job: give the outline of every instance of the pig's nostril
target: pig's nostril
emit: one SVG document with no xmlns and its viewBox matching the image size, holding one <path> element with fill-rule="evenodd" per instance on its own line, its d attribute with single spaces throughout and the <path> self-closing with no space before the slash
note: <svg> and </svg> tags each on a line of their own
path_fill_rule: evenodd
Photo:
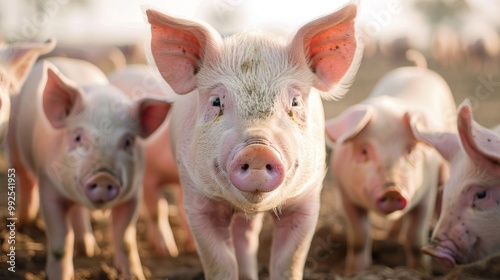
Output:
<svg viewBox="0 0 500 280">
<path fill-rule="evenodd" d="M 113 190 L 113 186 L 112 185 L 108 185 L 107 188 L 108 191 L 112 191 Z"/>
<path fill-rule="evenodd" d="M 242 170 L 245 171 L 249 169 L 249 164 L 243 164 L 241 167 Z"/>
<path fill-rule="evenodd" d="M 266 167 L 266 168 L 268 171 L 272 171 L 273 167 L 271 164 L 267 164 Z"/>
<path fill-rule="evenodd" d="M 93 190 L 97 188 L 97 184 L 95 183 L 93 184 L 91 184 L 90 189 L 92 189 Z"/>
</svg>

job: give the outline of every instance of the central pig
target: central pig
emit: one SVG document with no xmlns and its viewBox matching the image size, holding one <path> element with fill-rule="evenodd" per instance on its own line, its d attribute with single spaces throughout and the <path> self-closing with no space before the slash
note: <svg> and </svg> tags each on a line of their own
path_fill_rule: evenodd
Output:
<svg viewBox="0 0 500 280">
<path fill-rule="evenodd" d="M 173 148 L 185 197 L 184 205 L 190 227 L 193 233 L 207 279 L 258 279 L 257 249 L 263 214 L 270 211 L 274 212 L 275 229 L 271 251 L 270 279 L 302 279 L 304 264 L 317 221 L 319 206 L 319 197 L 325 172 L 324 116 L 321 97 L 337 98 L 357 69 L 361 49 L 355 31 L 356 4 L 350 4 L 336 12 L 308 23 L 299 30 L 289 44 L 257 32 L 241 33 L 222 39 L 219 34 L 204 24 L 166 15 L 151 9 L 146 11 L 152 34 L 151 49 L 154 60 L 161 74 L 179 96 L 172 110 L 171 136 Z"/>
<path fill-rule="evenodd" d="M 446 178 L 447 165 L 435 150 L 417 139 L 411 129 L 411 121 L 420 120 L 430 129 L 445 131 L 453 130 L 452 118 L 455 114 L 455 104 L 448 85 L 438 74 L 422 67 L 403 67 L 391 71 L 379 81 L 368 98 L 360 103 L 351 107 L 339 116 L 327 122 L 326 128 L 329 139 L 334 142 L 334 152 L 331 158 L 331 170 L 339 186 L 343 204 L 347 219 L 347 245 L 346 274 L 352 274 L 367 268 L 371 262 L 371 240 L 368 216 L 369 213 L 393 220 L 399 220 L 406 228 L 404 240 L 408 266 L 415 268 L 428 267 L 430 259 L 425 260 L 420 251 L 420 247 L 426 243 L 438 187 Z"/>
</svg>

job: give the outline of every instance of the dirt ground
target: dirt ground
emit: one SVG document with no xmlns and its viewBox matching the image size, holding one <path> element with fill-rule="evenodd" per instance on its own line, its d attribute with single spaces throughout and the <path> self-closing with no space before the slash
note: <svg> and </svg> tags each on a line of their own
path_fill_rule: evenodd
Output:
<svg viewBox="0 0 500 280">
<path fill-rule="evenodd" d="M 316 234 L 312 243 L 305 269 L 304 279 L 346 279 L 341 276 L 344 264 L 346 246 L 342 220 L 335 210 L 336 206 L 335 188 L 331 176 L 327 174 L 322 195 L 321 212 Z M 367 271 L 353 278 L 356 279 L 500 279 L 500 259 L 493 259 L 482 264 L 448 271 L 438 263 L 433 262 L 433 275 L 428 275 L 404 267 L 405 261 L 402 247 L 394 241 L 375 241 L 373 249 L 374 265 Z M 0 264 L 0 279 L 45 279 L 44 269 L 46 258 L 45 236 L 38 223 L 16 231 L 16 272 L 7 271 L 7 241 L 9 232 L 5 225 L 7 219 L 6 194 L 7 180 L 4 169 L 0 175 L 0 213 L 1 217 L 0 240 L 1 247 Z M 438 67 L 431 62 L 429 68 L 434 69 L 444 77 L 451 87 L 458 105 L 466 96 L 473 99 L 475 117 L 482 125 L 491 126 L 500 122 L 500 75 L 491 73 L 474 73 L 466 67 L 455 69 L 446 69 Z M 182 246 L 180 256 L 176 258 L 158 258 L 146 240 L 144 219 L 140 217 L 138 225 L 138 237 L 139 251 L 146 276 L 150 279 L 203 279 L 203 274 L 198 256 L 193 253 L 184 253 Z M 334 102 L 325 102 L 326 118 L 334 117 L 347 107 L 364 98 L 372 88 L 375 82 L 390 69 L 411 63 L 404 61 L 398 63 L 378 57 L 368 59 L 364 59 L 351 89 L 344 99 Z M 95 235 L 101 250 L 100 254 L 92 259 L 76 255 L 74 261 L 76 279 L 117 279 L 117 273 L 112 267 L 112 249 L 110 245 L 109 229 L 105 221 L 93 221 Z M 272 235 L 271 230 L 271 219 L 267 218 L 261 236 L 261 248 L 259 252 L 259 259 L 261 279 L 268 279 L 269 246 Z M 177 216 L 171 215 L 171 222 L 179 241 L 184 236 Z M 493 81 L 489 86 L 483 86 L 480 92 L 476 92 L 476 88 L 489 79 Z"/>
</svg>

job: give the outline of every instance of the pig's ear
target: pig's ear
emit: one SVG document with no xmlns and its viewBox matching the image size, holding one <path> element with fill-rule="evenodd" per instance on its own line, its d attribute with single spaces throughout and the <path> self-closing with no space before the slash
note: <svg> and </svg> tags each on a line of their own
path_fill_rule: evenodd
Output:
<svg viewBox="0 0 500 280">
<path fill-rule="evenodd" d="M 43 91 L 43 110 L 51 125 L 56 129 L 64 127 L 66 124 L 66 120 L 71 113 L 78 110 L 78 108 L 82 106 L 83 98 L 83 94 L 78 88 L 76 84 L 62 75 L 54 66 L 45 63 L 46 75 L 46 82 Z"/>
<path fill-rule="evenodd" d="M 474 121 L 470 104 L 468 100 L 466 100 L 459 106 L 458 121 L 458 130 L 462 145 L 465 151 L 472 160 L 478 165 L 499 177 L 500 175 L 500 135 L 480 125 Z"/>
<path fill-rule="evenodd" d="M 159 71 L 165 80 L 177 94 L 184 94 L 190 92 L 196 88 L 196 76 L 203 61 L 215 57 L 218 44 L 219 46 L 220 35 L 210 27 L 193 21 L 177 18 L 163 14 L 153 9 L 147 9 L 145 12 L 151 27 L 151 52 L 155 63 Z"/>
<path fill-rule="evenodd" d="M 362 45 L 360 39 L 357 38 L 355 20 L 357 13 L 358 6 L 357 1 L 352 1 L 353 2 L 333 13 L 308 23 L 298 30 L 290 46 L 292 55 L 296 59 L 298 63 L 308 65 L 314 74 L 315 79 L 314 86 L 324 93 L 322 97 L 328 99 L 333 99 L 341 97 L 347 90 L 359 66 L 362 55 Z"/>
<path fill-rule="evenodd" d="M 453 132 L 435 131 L 429 131 L 427 127 L 427 122 L 424 117 L 420 114 L 414 114 L 406 112 L 403 117 L 404 121 L 408 126 L 415 139 L 433 147 L 441 154 L 443 158 L 449 161 L 459 152 L 460 148 L 459 140 L 457 134 Z"/>
<path fill-rule="evenodd" d="M 156 131 L 161 125 L 165 119 L 171 107 L 171 103 L 163 100 L 159 100 L 150 98 L 145 98 L 138 101 L 138 115 L 140 123 L 140 128 L 139 137 L 146 138 Z"/>
<path fill-rule="evenodd" d="M 334 143 L 337 142 L 342 142 L 351 139 L 361 132 L 367 125 L 374 115 L 374 110 L 370 106 L 364 105 L 357 105 L 350 108 L 345 111 L 339 116 L 335 118 L 331 119 L 326 122 L 326 134 L 329 140 Z"/>
<path fill-rule="evenodd" d="M 54 39 L 51 39 L 43 43 L 20 43 L 11 45 L 0 52 L 0 61 L 9 74 L 10 85 L 9 92 L 18 92 L 36 60 L 40 55 L 48 53 L 55 47 L 56 43 Z"/>
</svg>

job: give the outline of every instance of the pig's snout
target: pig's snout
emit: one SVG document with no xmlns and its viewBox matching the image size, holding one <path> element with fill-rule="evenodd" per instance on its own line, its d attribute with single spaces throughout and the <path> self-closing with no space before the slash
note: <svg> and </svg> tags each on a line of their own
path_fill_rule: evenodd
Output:
<svg viewBox="0 0 500 280">
<path fill-rule="evenodd" d="M 251 144 L 244 148 L 235 155 L 229 166 L 228 172 L 231 183 L 239 190 L 245 192 L 269 192 L 274 190 L 283 182 L 285 175 L 285 167 L 278 152 L 271 147 L 261 144 Z"/>
<path fill-rule="evenodd" d="M 435 258 L 439 260 L 446 266 L 450 268 L 452 268 L 456 266 L 456 261 L 451 250 L 439 245 L 437 241 L 433 240 L 433 241 L 422 248 L 421 251 L 426 254 L 430 255 Z"/>
<path fill-rule="evenodd" d="M 85 183 L 84 188 L 85 195 L 87 196 L 92 203 L 103 203 L 108 202 L 116 198 L 119 192 L 120 188 L 120 184 L 110 175 L 105 173 L 101 173 L 96 175 L 92 177 Z"/>
<path fill-rule="evenodd" d="M 383 193 L 383 195 L 378 198 L 376 202 L 378 209 L 384 213 L 387 214 L 391 213 L 395 211 L 404 209 L 405 208 L 407 204 L 407 200 L 401 195 L 401 193 L 396 190 L 388 190 Z"/>
</svg>

